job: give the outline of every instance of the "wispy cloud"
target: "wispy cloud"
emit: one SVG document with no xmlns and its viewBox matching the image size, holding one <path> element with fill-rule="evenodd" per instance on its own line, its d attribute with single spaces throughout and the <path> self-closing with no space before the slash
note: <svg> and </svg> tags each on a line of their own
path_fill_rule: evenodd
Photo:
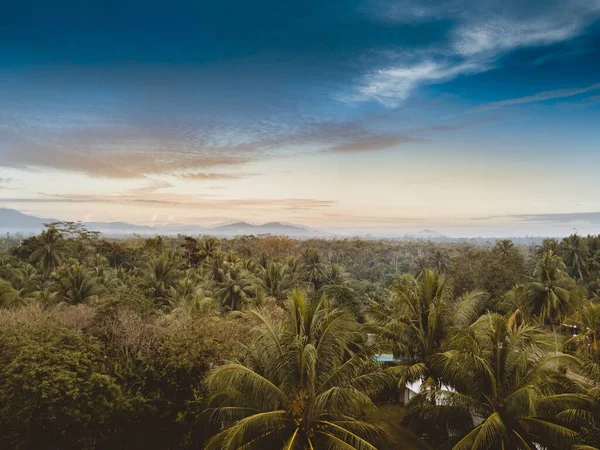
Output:
<svg viewBox="0 0 600 450">
<path fill-rule="evenodd" d="M 324 152 L 331 153 L 361 153 L 384 150 L 404 144 L 423 142 L 424 139 L 415 138 L 407 136 L 393 136 L 378 136 L 366 137 L 357 141 L 348 142 L 336 145 L 326 149 Z"/>
<path fill-rule="evenodd" d="M 199 173 L 186 173 L 177 175 L 181 178 L 185 180 L 201 181 L 220 180 L 233 180 L 242 179 L 258 175 L 254 173 L 247 173 L 243 172 L 237 173 L 203 172 Z"/>
<path fill-rule="evenodd" d="M 358 84 L 353 94 L 342 97 L 343 101 L 349 102 L 375 100 L 387 107 L 397 107 L 412 94 L 414 90 L 424 85 L 442 83 L 460 76 L 488 71 L 496 67 L 498 59 L 505 54 L 519 48 L 552 44 L 568 40 L 578 35 L 600 15 L 600 3 L 596 0 L 576 0 L 572 2 L 552 1 L 533 12 L 528 10 L 526 4 L 489 2 L 474 2 L 470 0 L 458 0 L 436 4 L 420 1 L 397 0 L 393 1 L 378 1 L 369 11 L 380 20 L 398 23 L 415 23 L 447 19 L 454 23 L 447 43 L 423 49 L 391 62 L 377 70 L 368 72 Z M 399 55 L 405 55 L 404 50 L 399 50 Z"/>
<path fill-rule="evenodd" d="M 294 210 L 298 209 L 307 210 L 327 208 L 337 204 L 334 200 L 307 198 L 236 198 L 226 199 L 210 198 L 192 195 L 153 192 L 158 188 L 150 186 L 147 191 L 137 190 L 128 194 L 116 195 L 90 195 L 86 194 L 80 195 L 76 194 L 64 195 L 50 195 L 39 197 L 28 197 L 0 198 L 0 203 L 8 204 L 47 203 L 63 204 L 74 203 L 87 203 L 133 205 L 138 206 L 159 206 L 169 208 L 202 208 L 222 210 L 241 209 L 250 209 L 263 210 L 267 209 L 282 210 Z"/>
<path fill-rule="evenodd" d="M 600 90 L 600 82 L 583 88 L 562 89 L 540 92 L 532 95 L 488 103 L 468 110 L 467 113 L 474 113 L 492 110 L 504 107 L 530 103 L 542 102 L 555 99 L 566 98 L 584 94 L 590 92 Z"/>
<path fill-rule="evenodd" d="M 600 212 L 580 212 L 576 213 L 557 213 L 535 214 L 524 214 L 500 216 L 493 216 L 476 218 L 470 219 L 481 221 L 506 218 L 513 219 L 520 222 L 535 223 L 547 223 L 567 225 L 587 224 L 600 225 Z"/>
<path fill-rule="evenodd" d="M 409 97 L 413 90 L 423 84 L 433 84 L 449 80 L 463 74 L 480 72 L 486 69 L 484 65 L 469 60 L 459 64 L 426 60 L 407 66 L 396 66 L 378 70 L 368 74 L 363 82 L 357 89 L 357 93 L 347 99 L 353 101 L 373 99 L 388 107 L 396 107 Z"/>
</svg>

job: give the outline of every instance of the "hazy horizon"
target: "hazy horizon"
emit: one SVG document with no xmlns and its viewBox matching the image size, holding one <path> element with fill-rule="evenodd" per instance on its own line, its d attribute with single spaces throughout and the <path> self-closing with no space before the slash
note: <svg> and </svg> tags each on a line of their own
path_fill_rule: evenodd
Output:
<svg viewBox="0 0 600 450">
<path fill-rule="evenodd" d="M 333 232 L 385 234 L 405 229 L 407 233 L 429 228 L 451 236 L 559 236 L 600 232 L 600 197 L 596 186 L 600 155 L 600 0 L 509 2 L 371 0 L 342 2 L 242 2 L 214 3 L 183 1 L 166 4 L 124 1 L 118 3 L 11 3 L 0 22 L 0 206 L 40 217 L 87 221 L 119 221 L 140 224 L 195 224 L 205 226 L 232 221 L 293 223 Z"/>
</svg>

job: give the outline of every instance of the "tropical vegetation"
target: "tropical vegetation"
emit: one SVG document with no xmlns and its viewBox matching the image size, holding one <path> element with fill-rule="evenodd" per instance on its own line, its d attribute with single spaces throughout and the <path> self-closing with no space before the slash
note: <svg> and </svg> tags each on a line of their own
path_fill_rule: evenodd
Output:
<svg viewBox="0 0 600 450">
<path fill-rule="evenodd" d="M 397 450 L 402 449 L 548 450 L 600 448 L 600 236 L 573 236 L 528 244 L 509 240 L 433 241 L 342 239 L 292 239 L 281 236 L 244 236 L 227 239 L 199 236 L 109 238 L 88 230 L 79 223 L 52 223 L 38 236 L 8 235 L 0 241 L 0 448 L 31 449 Z"/>
</svg>

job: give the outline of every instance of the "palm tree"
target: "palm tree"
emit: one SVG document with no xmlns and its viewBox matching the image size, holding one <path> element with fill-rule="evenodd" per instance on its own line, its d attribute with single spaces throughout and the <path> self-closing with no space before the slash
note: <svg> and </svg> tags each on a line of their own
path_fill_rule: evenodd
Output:
<svg viewBox="0 0 600 450">
<path fill-rule="evenodd" d="M 450 268 L 451 263 L 450 261 L 450 257 L 447 251 L 444 249 L 435 248 L 429 258 L 429 263 L 432 268 L 436 270 L 440 273 L 446 273 Z"/>
<path fill-rule="evenodd" d="M 404 362 L 395 369 L 400 376 L 400 385 L 419 380 L 428 386 L 437 386 L 442 381 L 431 364 L 431 359 L 442 350 L 453 331 L 468 326 L 476 320 L 485 305 L 486 295 L 480 291 L 473 291 L 456 298 L 450 278 L 435 271 L 426 269 L 417 277 L 406 275 L 396 280 L 393 287 L 391 302 L 382 307 L 376 306 L 370 310 L 369 315 L 372 321 L 371 329 L 382 339 L 383 345 L 391 349 L 395 356 L 402 358 Z"/>
<path fill-rule="evenodd" d="M 226 310 L 233 311 L 237 311 L 241 310 L 243 306 L 249 299 L 251 295 L 256 294 L 258 287 L 249 273 L 237 266 L 230 266 L 224 277 L 223 281 L 218 284 L 215 293 L 215 297 L 220 300 L 221 304 Z"/>
<path fill-rule="evenodd" d="M 514 244 L 510 239 L 504 239 L 497 241 L 492 251 L 503 257 L 507 257 L 514 253 L 515 249 Z"/>
<path fill-rule="evenodd" d="M 80 263 L 85 263 L 88 258 L 93 255 L 93 250 L 86 240 L 80 238 L 69 241 L 70 245 L 69 250 L 70 255 Z"/>
<path fill-rule="evenodd" d="M 586 262 L 585 267 L 586 271 L 591 278 L 596 279 L 600 274 L 600 252 L 596 252 L 592 253 L 591 258 L 590 256 Z"/>
<path fill-rule="evenodd" d="M 217 251 L 211 256 L 204 261 L 204 270 L 209 280 L 219 283 L 223 282 L 225 278 L 226 271 L 229 265 L 225 260 L 225 253 Z"/>
<path fill-rule="evenodd" d="M 322 259 L 321 255 L 315 248 L 309 248 L 304 253 L 302 258 L 301 269 L 305 279 L 309 283 L 313 284 L 317 289 L 325 273 L 326 266 Z"/>
<path fill-rule="evenodd" d="M 562 256 L 565 263 L 571 272 L 572 275 L 578 277 L 581 281 L 583 278 L 583 272 L 585 268 L 585 262 L 588 252 L 586 243 L 579 235 L 575 234 L 563 239 L 561 247 Z"/>
<path fill-rule="evenodd" d="M 333 264 L 326 267 L 324 271 L 323 278 L 323 285 L 336 286 L 344 285 L 349 282 L 347 274 L 342 266 L 338 264 Z"/>
<path fill-rule="evenodd" d="M 497 309 L 503 313 L 507 314 L 508 321 L 508 325 L 511 329 L 530 322 L 532 314 L 530 310 L 531 304 L 528 286 L 521 284 L 517 284 L 503 296 L 502 300 L 498 302 Z"/>
<path fill-rule="evenodd" d="M 562 259 L 551 251 L 544 254 L 538 262 L 534 270 L 533 279 L 528 285 L 530 304 L 530 309 L 534 315 L 538 317 L 541 322 L 550 324 L 555 338 L 556 349 L 558 352 L 558 345 L 555 327 L 574 309 L 573 281 L 565 271 L 566 267 Z"/>
<path fill-rule="evenodd" d="M 273 261 L 269 261 L 266 266 L 266 267 L 262 272 L 262 284 L 267 295 L 274 298 L 279 301 L 285 299 L 291 290 L 294 281 L 292 275 L 286 266 Z"/>
<path fill-rule="evenodd" d="M 0 307 L 4 307 L 12 305 L 18 299 L 16 291 L 9 282 L 0 278 Z"/>
<path fill-rule="evenodd" d="M 187 274 L 174 285 L 169 288 L 169 295 L 168 293 L 169 303 L 174 311 L 183 311 L 189 313 L 201 311 L 209 308 L 213 302 L 213 299 L 205 295 L 205 293 L 195 277 L 191 274 Z"/>
<path fill-rule="evenodd" d="M 206 383 L 213 396 L 213 407 L 205 413 L 226 428 L 209 442 L 207 449 L 231 450 L 240 449 L 325 450 L 377 450 L 373 443 L 379 430 L 360 419 L 366 409 L 374 407 L 369 396 L 381 388 L 386 380 L 385 374 L 377 369 L 367 354 L 353 352 L 354 343 L 358 336 L 356 323 L 348 313 L 330 308 L 325 300 L 309 301 L 302 292 L 296 290 L 286 304 L 287 313 L 283 324 L 279 325 L 269 316 L 257 310 L 251 313 L 262 323 L 242 362 L 228 364 L 216 368 L 208 375 Z"/>
<path fill-rule="evenodd" d="M 148 285 L 152 290 L 154 296 L 160 298 L 164 298 L 176 279 L 179 271 L 177 262 L 173 254 L 172 254 L 166 252 L 157 256 L 151 255 L 142 268 L 141 272 L 143 277 Z"/>
<path fill-rule="evenodd" d="M 442 425 L 452 436 L 443 447 L 455 450 L 484 450 L 499 449 L 532 450 L 539 448 L 554 450 L 569 448 L 576 436 L 576 432 L 560 424 L 554 413 L 566 410 L 579 403 L 576 396 L 558 395 L 556 389 L 566 380 L 558 369 L 557 361 L 571 359 L 566 355 L 548 355 L 546 349 L 549 345 L 546 336 L 541 329 L 529 326 L 511 328 L 506 318 L 495 314 L 483 316 L 474 324 L 470 347 L 462 341 L 463 348 L 438 354 L 432 360 L 435 370 L 440 373 L 447 387 L 439 387 L 418 393 L 408 404 L 407 423 L 415 422 L 431 428 Z"/>
<path fill-rule="evenodd" d="M 557 240 L 553 238 L 547 238 L 542 241 L 541 245 L 536 246 L 535 253 L 537 257 L 541 257 L 548 252 L 552 251 L 555 255 L 559 249 L 559 244 Z"/>
<path fill-rule="evenodd" d="M 573 322 L 578 326 L 579 333 L 564 343 L 567 348 L 574 348 L 580 354 L 586 358 L 596 363 L 600 363 L 600 303 L 590 302 L 585 304 L 582 308 L 577 311 L 573 318 Z"/>
<path fill-rule="evenodd" d="M 39 235 L 37 239 L 39 246 L 32 254 L 31 257 L 32 261 L 37 261 L 43 273 L 47 276 L 55 270 L 61 263 L 63 256 L 62 250 L 63 242 L 62 236 L 56 228 L 50 227 Z"/>
<path fill-rule="evenodd" d="M 64 298 L 71 303 L 76 304 L 81 304 L 96 298 L 102 289 L 96 278 L 81 264 L 77 263 L 68 268 L 64 277 L 59 280 L 60 290 Z"/>
<path fill-rule="evenodd" d="M 219 242 L 216 238 L 210 236 L 201 240 L 200 248 L 198 254 L 199 252 L 200 261 L 203 262 L 214 257 L 220 251 L 220 247 Z"/>
<path fill-rule="evenodd" d="M 42 280 L 35 267 L 29 264 L 26 264 L 21 267 L 12 270 L 10 278 L 12 284 L 17 291 L 18 297 L 22 299 L 34 298 L 36 294 L 41 288 Z"/>
</svg>

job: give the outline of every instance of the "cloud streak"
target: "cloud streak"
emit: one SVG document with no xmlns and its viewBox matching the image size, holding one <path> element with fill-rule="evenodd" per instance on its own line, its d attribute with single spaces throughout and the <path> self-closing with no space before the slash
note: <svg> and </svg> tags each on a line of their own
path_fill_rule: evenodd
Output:
<svg viewBox="0 0 600 450">
<path fill-rule="evenodd" d="M 500 57 L 519 48 L 547 45 L 565 41 L 578 35 L 600 15 L 600 3 L 595 0 L 577 0 L 573 2 L 554 1 L 544 5 L 534 12 L 528 10 L 525 4 L 520 7 L 515 3 L 503 2 L 459 0 L 439 4 L 400 0 L 374 3 L 378 6 L 369 10 L 376 18 L 394 24 L 420 23 L 452 19 L 455 25 L 449 34 L 450 42 L 410 53 L 399 49 L 393 62 L 363 76 L 353 94 L 341 97 L 342 101 L 350 102 L 374 100 L 389 108 L 399 107 L 417 88 L 426 85 L 439 84 L 460 76 L 484 72 L 495 68 Z"/>
<path fill-rule="evenodd" d="M 467 113 L 475 113 L 487 111 L 509 106 L 513 106 L 517 105 L 542 102 L 555 99 L 566 98 L 576 96 L 595 91 L 600 90 L 600 83 L 594 84 L 583 88 L 563 89 L 540 92 L 532 95 L 488 103 L 468 110 Z"/>
<path fill-rule="evenodd" d="M 595 225 L 600 225 L 600 212 L 582 212 L 578 213 L 557 213 L 535 214 L 520 214 L 516 215 L 494 216 L 475 218 L 470 220 L 485 221 L 495 219 L 501 219 L 506 218 L 513 219 L 520 222 L 527 223 L 546 223 L 566 225 L 588 224 Z"/>
</svg>

